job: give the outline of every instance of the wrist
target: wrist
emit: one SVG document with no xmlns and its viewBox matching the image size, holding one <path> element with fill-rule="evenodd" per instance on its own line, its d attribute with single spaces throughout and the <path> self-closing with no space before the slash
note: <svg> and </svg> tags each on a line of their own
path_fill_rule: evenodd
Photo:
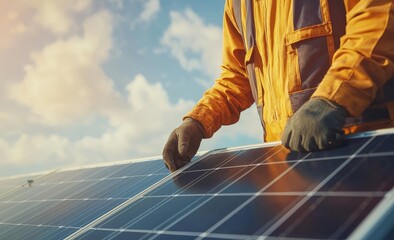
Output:
<svg viewBox="0 0 394 240">
<path fill-rule="evenodd" d="M 346 117 L 350 116 L 349 115 L 345 108 L 337 103 L 335 102 L 322 97 L 314 97 L 309 100 L 309 101 L 313 101 L 322 106 L 320 107 L 326 108 L 328 107 L 334 110 L 335 111 L 340 112 L 339 116 L 340 115 Z"/>
<path fill-rule="evenodd" d="M 190 117 L 185 117 L 183 121 L 184 124 L 192 124 L 196 126 L 199 130 L 203 138 L 204 136 L 205 138 L 205 130 L 203 125 L 198 121 Z"/>
</svg>

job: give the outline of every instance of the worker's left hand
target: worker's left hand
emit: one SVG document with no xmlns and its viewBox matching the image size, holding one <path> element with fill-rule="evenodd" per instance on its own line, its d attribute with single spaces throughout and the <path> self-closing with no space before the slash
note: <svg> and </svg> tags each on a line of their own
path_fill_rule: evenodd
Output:
<svg viewBox="0 0 394 240">
<path fill-rule="evenodd" d="M 338 146 L 342 142 L 344 135 L 343 128 L 348 113 L 341 107 L 323 98 L 312 98 L 298 109 L 290 119 L 287 122 L 282 138 L 282 144 L 286 147 L 294 151 L 303 152 L 307 152 L 326 149 Z"/>
</svg>

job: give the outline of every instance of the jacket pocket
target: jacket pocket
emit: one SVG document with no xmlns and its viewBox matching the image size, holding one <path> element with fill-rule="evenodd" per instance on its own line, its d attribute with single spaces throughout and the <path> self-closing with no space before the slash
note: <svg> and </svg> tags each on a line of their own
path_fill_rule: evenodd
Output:
<svg viewBox="0 0 394 240">
<path fill-rule="evenodd" d="M 330 22 L 321 24 L 304 27 L 290 33 L 285 36 L 285 40 L 287 52 L 287 77 L 290 99 L 293 112 L 294 112 L 304 103 L 309 99 L 325 75 L 330 65 L 330 59 L 327 44 L 327 39 L 332 33 L 332 28 Z"/>
</svg>

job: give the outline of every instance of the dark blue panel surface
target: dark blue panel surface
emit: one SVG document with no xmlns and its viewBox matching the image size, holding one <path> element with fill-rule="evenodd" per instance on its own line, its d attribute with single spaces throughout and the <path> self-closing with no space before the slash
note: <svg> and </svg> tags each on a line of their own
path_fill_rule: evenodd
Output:
<svg viewBox="0 0 394 240">
<path fill-rule="evenodd" d="M 40 177 L 40 175 L 32 175 L 28 176 L 20 177 L 8 178 L 0 179 L 0 200 L 2 196 L 7 193 L 11 190 L 16 190 L 21 187 L 25 185 L 28 185 L 28 180 L 34 180 Z"/>
<path fill-rule="evenodd" d="M 355 153 L 365 144 L 366 144 L 369 139 L 370 138 L 360 138 L 356 139 L 350 139 L 346 141 L 343 142 L 339 147 L 323 151 L 319 151 L 310 153 L 306 159 L 312 159 L 310 160 L 319 159 L 331 159 L 339 157 L 348 157 Z"/>
<path fill-rule="evenodd" d="M 120 233 L 127 231 L 133 233 L 146 233 L 140 239 L 206 239 L 255 239 L 261 236 L 267 236 L 297 238 L 342 238 L 348 236 L 378 203 L 393 186 L 393 154 L 386 150 L 382 157 L 376 150 L 385 150 L 379 143 L 381 136 L 370 142 L 370 138 L 348 139 L 340 148 L 311 153 L 297 153 L 291 152 L 279 145 L 271 147 L 258 147 L 250 149 L 231 151 L 221 150 L 209 153 L 198 161 L 126 207 L 94 226 L 95 231 L 113 231 L 112 239 L 123 239 Z M 90 237 L 97 233 L 92 230 L 81 236 Z"/>
<path fill-rule="evenodd" d="M 35 180 L 31 186 L 25 186 L 0 197 L 0 229 L 7 229 L 0 235 L 0 239 L 61 239 L 80 229 L 126 201 L 137 194 L 159 181 L 168 174 L 162 160 L 139 162 L 102 167 L 90 168 L 56 172 Z"/>
<path fill-rule="evenodd" d="M 156 229 L 174 222 L 206 199 L 203 197 L 149 197 L 136 202 L 136 204 L 133 204 L 120 213 L 112 216 L 105 221 L 97 225 L 97 228 L 113 228 L 117 229 L 121 228 L 143 230 Z M 174 213 L 172 209 L 178 209 L 178 211 Z"/>
<path fill-rule="evenodd" d="M 12 225 L 4 225 L 0 224 L 0 239 L 8 240 L 15 239 L 21 240 L 26 239 L 30 240 L 31 239 L 62 239 L 70 235 L 71 233 L 76 231 L 76 229 L 68 228 L 64 228 L 45 226 L 38 227 L 34 226 Z"/>
<path fill-rule="evenodd" d="M 150 192 L 148 195 L 153 196 L 157 196 L 170 195 L 175 194 L 181 191 L 187 191 L 186 189 L 191 185 L 207 175 L 208 171 L 204 171 L 202 170 L 200 171 L 193 171 L 183 172 L 173 178 L 173 181 L 169 181 Z"/>
<path fill-rule="evenodd" d="M 322 189 L 324 191 L 345 191 L 360 192 L 364 191 L 377 192 L 381 191 L 385 192 L 390 191 L 394 184 L 394 155 L 392 156 L 378 156 L 359 158 L 355 158 L 351 163 L 346 166 L 327 183 Z"/>
<path fill-rule="evenodd" d="M 379 153 L 389 152 L 393 153 L 394 151 L 393 142 L 394 144 L 394 135 L 392 134 L 390 135 L 388 135 L 376 136 L 371 143 L 367 146 L 360 152 L 361 154 L 366 153 L 372 152 Z"/>
<path fill-rule="evenodd" d="M 237 208 L 241 204 L 246 201 L 250 197 L 244 196 L 217 196 L 206 200 L 205 203 L 198 208 L 179 219 L 177 223 L 171 223 L 169 230 L 174 231 L 203 232 L 208 229 L 223 218 L 230 212 Z"/>
<path fill-rule="evenodd" d="M 296 165 L 294 165 L 292 169 L 286 173 L 276 181 L 270 187 L 265 190 L 267 192 L 307 192 L 312 190 L 326 178 L 346 160 L 339 158 L 341 159 L 336 159 L 316 161 L 309 161 L 301 162 Z M 276 169 L 283 167 L 278 164 L 274 166 Z M 272 168 L 273 166 L 269 166 Z"/>
<path fill-rule="evenodd" d="M 126 240 L 130 240 L 139 239 L 147 235 L 147 233 L 134 232 L 120 231 L 113 231 L 109 230 L 95 229 L 96 230 L 91 230 L 86 233 L 79 238 L 80 239 L 88 240 L 109 239 Z"/>
<path fill-rule="evenodd" d="M 201 160 L 196 163 L 188 168 L 189 171 L 195 170 L 210 169 L 222 166 L 226 164 L 226 163 L 230 161 L 240 153 L 241 153 L 241 151 L 221 152 L 219 151 L 218 153 L 214 154 L 210 154 L 205 157 L 203 156 L 202 155 Z"/>
<path fill-rule="evenodd" d="M 282 195 L 280 196 L 258 196 L 251 201 L 244 207 L 239 211 L 237 212 L 226 221 L 217 228 L 212 231 L 215 233 L 238 234 L 248 235 L 252 235 L 257 232 L 265 230 L 269 227 L 289 210 L 300 200 L 300 196 L 290 196 Z"/>
<path fill-rule="evenodd" d="M 313 197 L 297 211 L 274 232 L 271 234 L 274 236 L 298 238 L 333 239 L 345 239 L 366 216 L 381 199 L 378 197 L 337 197 Z"/>
</svg>

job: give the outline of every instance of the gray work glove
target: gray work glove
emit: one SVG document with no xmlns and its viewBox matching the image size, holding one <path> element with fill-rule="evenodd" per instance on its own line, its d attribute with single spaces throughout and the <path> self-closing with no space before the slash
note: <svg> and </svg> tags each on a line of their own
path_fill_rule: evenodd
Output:
<svg viewBox="0 0 394 240">
<path fill-rule="evenodd" d="M 203 137 L 204 131 L 202 125 L 197 121 L 191 118 L 186 118 L 181 125 L 177 128 L 171 133 L 163 150 L 163 158 L 166 165 L 168 169 L 172 172 L 180 168 L 190 162 L 192 158 L 197 152 Z"/>
<path fill-rule="evenodd" d="M 328 100 L 321 98 L 312 98 L 299 108 L 292 117 L 288 119 L 282 138 L 282 144 L 286 147 L 294 151 L 303 152 L 307 152 L 327 149 L 338 146 L 342 141 L 344 137 L 343 127 L 348 113 L 341 107 Z"/>
</svg>

